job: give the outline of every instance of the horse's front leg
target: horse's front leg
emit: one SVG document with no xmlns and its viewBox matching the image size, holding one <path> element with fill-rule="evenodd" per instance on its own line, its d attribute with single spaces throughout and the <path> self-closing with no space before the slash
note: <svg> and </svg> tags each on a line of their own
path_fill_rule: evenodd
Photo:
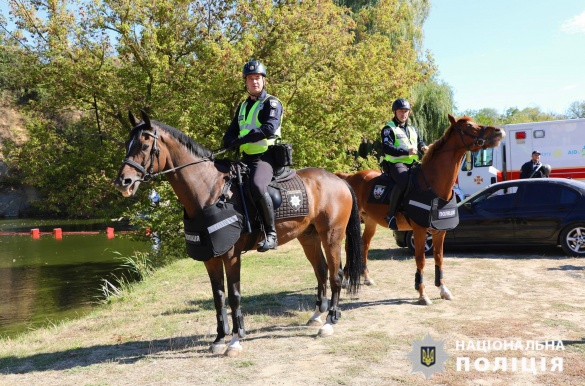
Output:
<svg viewBox="0 0 585 386">
<path fill-rule="evenodd" d="M 241 264 L 240 253 L 239 251 L 232 255 L 228 252 L 223 259 L 226 272 L 228 291 L 228 302 L 231 310 L 233 327 L 232 330 L 232 338 L 225 353 L 226 356 L 234 357 L 239 356 L 243 350 L 239 340 L 244 338 L 246 334 L 244 324 L 244 318 L 240 306 L 241 302 L 240 283 L 240 274 Z"/>
<path fill-rule="evenodd" d="M 323 323 L 321 315 L 328 310 L 329 306 L 327 295 L 327 276 L 328 272 L 327 261 L 326 261 L 321 248 L 321 242 L 316 232 L 313 230 L 299 236 L 298 239 L 302 246 L 305 254 L 312 266 L 317 280 L 317 295 L 315 309 L 314 313 L 307 322 L 307 326 L 317 326 L 321 327 Z"/>
<path fill-rule="evenodd" d="M 443 248 L 446 231 L 438 231 L 434 230 L 436 231 L 432 231 L 433 245 L 433 254 L 435 262 L 435 284 L 440 290 L 440 298 L 447 300 L 453 300 L 453 295 L 446 286 L 442 268 L 443 262 Z"/>
<path fill-rule="evenodd" d="M 222 260 L 218 258 L 213 258 L 205 262 L 205 266 L 211 283 L 217 322 L 217 337 L 211 345 L 209 350 L 214 354 L 220 354 L 224 352 L 226 346 L 224 341 L 225 337 L 229 332 L 229 326 L 228 322 L 227 311 L 224 305 L 225 301 L 224 274 Z"/>
<path fill-rule="evenodd" d="M 426 256 L 425 256 L 426 228 L 422 228 L 413 223 L 413 228 L 415 252 L 415 259 L 417 267 L 417 270 L 415 274 L 415 288 L 419 293 L 418 304 L 425 305 L 431 305 L 432 302 L 425 292 L 425 287 L 423 278 Z"/>
</svg>

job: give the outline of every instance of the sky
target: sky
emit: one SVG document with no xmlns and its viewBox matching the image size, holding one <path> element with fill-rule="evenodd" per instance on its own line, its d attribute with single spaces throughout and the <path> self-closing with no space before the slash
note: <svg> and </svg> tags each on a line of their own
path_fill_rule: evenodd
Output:
<svg viewBox="0 0 585 386">
<path fill-rule="evenodd" d="M 542 112 L 565 114 L 572 102 L 585 100 L 585 0 L 560 0 L 554 1 L 532 0 L 431 0 L 431 12 L 424 26 L 424 38 L 423 49 L 431 52 L 439 71 L 438 78 L 452 87 L 457 111 L 493 108 L 502 113 L 509 108 L 539 107 Z"/>
</svg>

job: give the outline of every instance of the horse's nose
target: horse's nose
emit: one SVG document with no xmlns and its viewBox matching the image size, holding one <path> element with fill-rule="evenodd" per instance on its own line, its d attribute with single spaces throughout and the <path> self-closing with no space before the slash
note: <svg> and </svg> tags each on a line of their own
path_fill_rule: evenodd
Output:
<svg viewBox="0 0 585 386">
<path fill-rule="evenodd" d="M 124 188 L 132 184 L 133 180 L 132 179 L 127 177 L 125 179 L 123 176 L 119 176 L 115 179 L 114 184 L 115 186 L 119 187 Z"/>
</svg>

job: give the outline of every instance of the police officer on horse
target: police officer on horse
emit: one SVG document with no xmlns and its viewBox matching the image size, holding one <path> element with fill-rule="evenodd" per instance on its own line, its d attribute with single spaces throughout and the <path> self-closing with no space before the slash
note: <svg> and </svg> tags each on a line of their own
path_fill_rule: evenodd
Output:
<svg viewBox="0 0 585 386">
<path fill-rule="evenodd" d="M 418 129 L 409 123 L 408 118 L 411 112 L 411 105 L 406 99 L 400 98 L 394 101 L 392 105 L 392 109 L 394 116 L 381 130 L 382 146 L 384 157 L 383 168 L 385 173 L 389 175 L 394 181 L 395 185 L 391 192 L 389 204 L 389 211 L 386 219 L 390 229 L 397 230 L 396 216 L 399 203 L 408 186 L 409 180 L 409 171 L 419 158 L 418 153 L 424 153 L 428 148 L 418 133 Z"/>
<path fill-rule="evenodd" d="M 251 60 L 244 65 L 242 74 L 249 97 L 238 106 L 234 117 L 223 138 L 224 147 L 229 148 L 238 147 L 243 161 L 249 168 L 249 186 L 251 195 L 263 220 L 265 233 L 265 239 L 258 244 L 258 251 L 262 252 L 272 249 L 277 249 L 278 244 L 275 223 L 275 214 L 272 201 L 267 188 L 272 179 L 274 171 L 274 162 L 272 153 L 269 149 L 281 135 L 281 118 L 283 111 L 281 102 L 275 97 L 266 93 L 266 68 L 262 63 L 256 60 Z"/>
</svg>

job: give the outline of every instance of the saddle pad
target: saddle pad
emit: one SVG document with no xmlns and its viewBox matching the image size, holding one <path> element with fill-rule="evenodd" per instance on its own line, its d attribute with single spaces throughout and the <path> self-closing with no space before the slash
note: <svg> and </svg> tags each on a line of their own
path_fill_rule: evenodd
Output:
<svg viewBox="0 0 585 386">
<path fill-rule="evenodd" d="M 299 176 L 295 174 L 294 177 L 285 181 L 279 182 L 278 187 L 280 190 L 282 198 L 282 203 L 276 211 L 276 219 L 290 218 L 295 217 L 307 216 L 309 212 L 307 194 L 303 181 Z"/>
<path fill-rule="evenodd" d="M 379 176 L 374 178 L 372 181 L 373 186 L 368 197 L 368 203 L 375 204 L 389 204 L 389 194 L 395 184 L 391 177 L 386 174 L 382 174 Z"/>
</svg>

